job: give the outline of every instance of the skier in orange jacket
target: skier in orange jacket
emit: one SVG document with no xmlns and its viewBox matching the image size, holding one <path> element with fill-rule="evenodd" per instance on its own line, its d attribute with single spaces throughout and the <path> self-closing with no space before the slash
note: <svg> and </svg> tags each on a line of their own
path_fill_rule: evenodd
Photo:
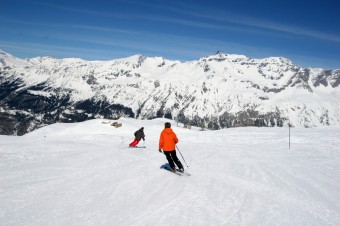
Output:
<svg viewBox="0 0 340 226">
<path fill-rule="evenodd" d="M 176 143 L 178 143 L 178 139 L 176 135 L 171 129 L 171 125 L 168 121 L 167 123 L 166 121 L 164 130 L 161 133 L 159 143 L 159 152 L 163 152 L 165 154 L 171 168 L 173 172 L 177 172 L 176 171 L 175 163 L 177 165 L 180 171 L 184 171 L 183 165 L 177 157 L 176 154 Z"/>
</svg>

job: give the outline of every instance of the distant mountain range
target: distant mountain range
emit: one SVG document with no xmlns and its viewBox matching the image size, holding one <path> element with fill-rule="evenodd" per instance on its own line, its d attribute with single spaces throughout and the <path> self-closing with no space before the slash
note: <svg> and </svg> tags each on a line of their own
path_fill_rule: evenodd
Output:
<svg viewBox="0 0 340 226">
<path fill-rule="evenodd" d="M 203 57 L 198 60 L 185 62 L 167 60 L 161 57 L 148 57 L 137 55 L 126 58 L 107 61 L 88 61 L 73 58 L 61 59 L 42 57 L 27 59 L 20 59 L 0 50 L 0 134 L 13 135 L 22 135 L 42 126 L 58 122 L 77 122 L 95 118 L 116 119 L 123 116 L 144 119 L 163 117 L 174 119 L 183 123 L 210 129 L 246 126 L 288 126 L 288 124 L 299 127 L 340 126 L 340 70 L 329 70 L 299 67 L 289 60 L 281 57 L 273 57 L 261 59 L 254 59 L 241 55 L 218 53 L 214 55 Z"/>
</svg>

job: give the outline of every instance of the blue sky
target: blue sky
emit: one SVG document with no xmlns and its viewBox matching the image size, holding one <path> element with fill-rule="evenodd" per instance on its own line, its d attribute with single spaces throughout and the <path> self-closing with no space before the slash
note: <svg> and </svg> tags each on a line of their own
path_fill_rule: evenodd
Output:
<svg viewBox="0 0 340 226">
<path fill-rule="evenodd" d="M 58 58 L 75 57 L 90 60 L 109 60 L 139 54 L 150 56 L 160 56 L 172 60 L 189 61 L 221 51 L 225 53 L 241 54 L 254 58 L 261 58 L 273 56 L 280 56 L 288 58 L 302 67 L 321 67 L 327 69 L 340 69 L 340 4 L 335 0 L 306 1 L 290 0 L 279 1 L 243 0 L 169 0 L 165 1 L 157 0 L 78 0 L 60 0 L 56 1 L 46 0 L 1 0 L 0 9 L 0 49 L 18 57 L 25 58 L 40 56 L 50 56 Z"/>
</svg>

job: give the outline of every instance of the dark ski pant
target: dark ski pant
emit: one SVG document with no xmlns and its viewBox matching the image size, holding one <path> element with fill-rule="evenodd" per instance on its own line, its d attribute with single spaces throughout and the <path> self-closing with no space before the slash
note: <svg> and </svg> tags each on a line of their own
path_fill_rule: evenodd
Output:
<svg viewBox="0 0 340 226">
<path fill-rule="evenodd" d="M 164 155 L 165 154 L 171 168 L 172 169 L 175 167 L 174 162 L 178 167 L 179 169 L 183 169 L 183 166 L 180 161 L 177 157 L 176 154 L 176 150 L 172 150 L 174 151 L 164 151 Z"/>
</svg>

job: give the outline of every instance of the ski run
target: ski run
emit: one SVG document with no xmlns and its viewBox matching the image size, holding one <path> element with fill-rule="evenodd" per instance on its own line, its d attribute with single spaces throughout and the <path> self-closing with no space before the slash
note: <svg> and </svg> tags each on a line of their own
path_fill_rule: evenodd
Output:
<svg viewBox="0 0 340 226">
<path fill-rule="evenodd" d="M 179 153 L 177 155 L 185 167 L 185 172 L 191 176 L 179 176 L 163 169 L 167 161 L 164 155 L 158 152 L 158 140 L 167 119 L 142 120 L 123 118 L 116 120 L 123 125 L 118 128 L 111 126 L 112 120 L 99 119 L 70 124 L 55 124 L 47 126 L 20 137 L 12 136 L 0 136 L 0 225 L 7 226 L 84 226 L 88 225 L 103 226 L 139 226 L 146 225 L 169 226 L 250 225 L 340 225 L 340 127 L 290 128 L 290 150 L 289 148 L 289 128 L 233 128 L 215 131 L 202 131 L 198 128 L 187 129 L 171 120 L 172 128 L 179 138 L 177 146 L 189 167 L 187 167 Z M 128 144 L 134 139 L 133 132 L 144 126 L 146 142 L 141 141 L 138 146 L 146 148 L 129 148 Z"/>
</svg>

